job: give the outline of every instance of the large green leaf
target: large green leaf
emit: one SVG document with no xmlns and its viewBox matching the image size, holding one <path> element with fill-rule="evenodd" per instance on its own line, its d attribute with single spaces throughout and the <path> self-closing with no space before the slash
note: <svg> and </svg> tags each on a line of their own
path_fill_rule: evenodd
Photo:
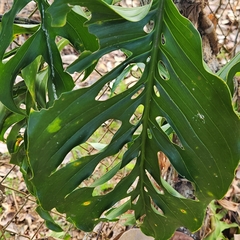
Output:
<svg viewBox="0 0 240 240">
<path fill-rule="evenodd" d="M 11 111 L 22 112 L 11 93 L 16 75 L 41 54 L 49 66 L 48 91 L 42 93 L 50 98 L 44 109 L 30 110 L 26 135 L 27 157 L 20 162 L 25 180 L 32 194 L 36 196 L 40 206 L 39 210 L 50 226 L 56 227 L 47 213 L 53 208 L 65 213 L 76 226 L 86 231 L 91 231 L 98 222 L 115 218 L 129 210 L 133 210 L 136 219 L 141 221 L 141 228 L 145 234 L 153 236 L 157 239 L 168 239 L 178 226 L 185 226 L 194 232 L 201 226 L 206 206 L 213 199 L 219 199 L 223 197 L 232 181 L 235 168 L 239 162 L 240 142 L 240 128 L 239 119 L 234 112 L 229 89 L 226 83 L 218 76 L 210 73 L 205 69 L 202 61 L 201 44 L 199 35 L 190 22 L 181 16 L 171 1 L 165 0 L 154 0 L 151 5 L 138 8 L 126 9 L 107 4 L 107 1 L 95 0 L 57 0 L 50 7 L 42 1 L 38 0 L 42 21 L 40 28 L 17 52 L 6 64 L 0 64 L 0 70 L 3 74 L 0 83 L 6 90 L 0 90 L 0 99 Z M 127 53 L 127 59 L 88 88 L 72 91 L 72 82 L 69 75 L 63 70 L 55 39 L 58 34 L 68 39 L 82 54 L 67 70 L 71 73 L 84 71 L 89 73 L 99 58 L 112 51 L 119 49 Z M 100 126 L 109 119 L 117 120 L 122 124 L 109 144 L 97 154 L 82 157 L 63 166 L 61 165 L 67 153 L 74 147 L 87 141 Z M 191 181 L 195 187 L 196 200 L 187 199 L 175 192 L 161 177 L 157 155 L 160 150 L 167 155 L 175 169 L 184 177 Z M 143 74 L 135 85 L 119 94 L 104 101 L 96 98 L 105 85 L 117 79 L 132 64 L 144 65 Z M 120 162 L 89 187 L 80 187 L 81 183 L 94 173 L 97 166 L 104 158 L 115 155 L 126 146 L 128 147 Z M 109 180 L 121 169 L 125 168 L 131 161 L 135 164 L 129 174 L 116 184 L 111 192 L 101 195 L 93 194 L 95 187 Z M 180 141 L 179 145 L 174 144 L 160 126 L 158 117 L 165 119 Z M 84 17 L 71 10 L 74 5 L 85 6 L 91 13 L 91 19 L 86 23 L 89 33 L 84 23 Z M 138 123 L 134 124 L 129 121 L 139 106 L 144 106 L 144 111 Z M 34 97 L 36 90 L 26 74 L 26 87 Z M 37 85 L 41 76 L 36 73 L 36 62 L 29 68 L 35 70 Z M 151 20 L 155 26 L 148 31 L 143 31 Z M 11 37 L 6 42 L 0 38 L 6 49 Z M 88 45 L 86 34 L 90 37 L 92 43 Z M 58 92 L 55 97 L 52 82 Z M 77 18 L 80 23 L 78 27 L 74 22 Z M 96 40 L 94 34 L 100 44 L 97 50 Z M 229 74 L 225 71 L 223 76 L 233 76 Z"/>
</svg>

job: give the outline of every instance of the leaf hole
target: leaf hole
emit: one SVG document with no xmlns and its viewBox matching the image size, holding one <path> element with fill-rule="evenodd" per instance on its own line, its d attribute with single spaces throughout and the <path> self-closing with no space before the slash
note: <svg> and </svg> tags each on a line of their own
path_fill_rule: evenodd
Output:
<svg viewBox="0 0 240 240">
<path fill-rule="evenodd" d="M 107 121 L 103 122 L 99 128 L 95 130 L 95 131 L 91 136 L 86 142 L 91 143 L 100 143 L 106 145 L 110 144 L 114 135 L 120 128 L 122 124 L 121 121 L 114 119 L 108 119 Z M 95 146 L 95 150 L 97 150 L 97 149 Z"/>
<path fill-rule="evenodd" d="M 100 196 L 105 195 L 110 192 L 114 189 L 114 183 L 111 183 L 111 181 L 108 181 L 94 188 L 92 195 L 93 196 Z"/>
<path fill-rule="evenodd" d="M 131 159 L 127 153 L 125 156 L 125 152 L 120 160 L 119 158 L 119 161 L 121 161 L 121 169 L 118 174 L 121 174 L 122 177 L 125 177 L 129 175 L 134 168 L 136 164 L 136 158 Z M 127 148 L 127 143 L 124 147 L 124 150 L 128 149 Z M 135 188 L 138 185 L 134 185 Z M 137 178 L 135 181 L 138 180 Z M 131 188 L 130 186 L 129 188 Z"/>
<path fill-rule="evenodd" d="M 192 183 L 186 179 L 182 178 L 178 178 L 180 179 L 175 183 L 174 187 L 176 191 L 184 197 L 190 199 L 195 199 L 194 191 L 195 193 L 194 187 Z"/>
<path fill-rule="evenodd" d="M 170 75 L 167 68 L 165 64 L 161 59 L 158 63 L 158 71 L 161 78 L 166 81 L 170 79 Z"/>
<path fill-rule="evenodd" d="M 137 187 L 139 180 L 139 175 L 134 181 L 127 191 L 128 194 L 135 190 Z"/>
<path fill-rule="evenodd" d="M 152 139 L 152 133 L 150 129 L 148 127 L 147 132 L 147 134 L 149 139 Z"/>
<path fill-rule="evenodd" d="M 95 99 L 99 101 L 104 101 L 120 94 L 131 88 L 138 82 L 142 75 L 145 67 L 145 64 L 141 63 L 132 63 L 128 65 L 122 70 L 121 71 L 116 67 L 106 75 L 105 74 L 103 78 L 102 76 L 101 82 L 106 81 L 106 83 L 101 89 L 97 95 Z"/>
<path fill-rule="evenodd" d="M 157 118 L 156 116 L 156 121 L 164 133 L 168 136 L 171 141 L 172 139 L 172 135 L 174 131 L 173 130 L 171 126 L 167 121 L 166 118 L 162 117 L 163 116 L 158 116 Z"/>
<path fill-rule="evenodd" d="M 117 184 L 124 178 L 129 175 L 134 168 L 136 163 L 136 158 L 130 158 L 133 156 L 125 155 L 128 146 L 125 144 L 120 151 L 113 155 L 110 154 L 108 157 L 106 157 L 99 162 L 94 167 L 87 178 L 82 182 L 80 187 L 94 187 L 93 195 L 96 196 L 105 195 L 110 192 L 113 191 Z M 112 152 L 110 147 L 110 149 L 108 149 L 108 153 Z M 126 188 L 126 193 L 131 189 L 130 185 L 128 191 Z M 87 172 L 91 171 L 89 168 Z M 91 164 L 89 161 L 89 167 Z"/>
<path fill-rule="evenodd" d="M 135 99 L 140 96 L 142 92 L 143 92 L 145 88 L 143 86 L 141 89 L 137 91 L 138 92 L 133 95 L 132 96 L 131 98 L 132 100 Z"/>
<path fill-rule="evenodd" d="M 180 139 L 176 133 L 174 131 L 172 134 L 172 138 L 171 139 L 174 144 L 178 146 L 183 150 L 184 150 L 183 144 L 182 144 Z"/>
<path fill-rule="evenodd" d="M 130 118 L 129 121 L 131 124 L 136 125 L 142 117 L 144 110 L 144 104 L 143 106 L 142 104 L 138 106 L 135 111 Z"/>
<path fill-rule="evenodd" d="M 235 91 L 235 93 L 233 99 L 233 104 L 237 112 L 240 112 L 240 72 L 239 72 L 234 76 L 233 80 L 234 78 L 233 84 L 234 82 L 234 89 L 237 89 L 238 89 L 237 93 L 238 92 L 236 95 L 236 90 Z"/>
<path fill-rule="evenodd" d="M 111 142 L 114 135 L 120 128 L 122 124 L 119 120 L 110 119 L 106 121 L 101 125 L 101 126 L 94 131 L 88 139 L 84 139 L 83 137 L 86 133 L 82 132 L 82 143 L 72 149 L 65 158 L 64 163 L 66 163 L 71 162 L 86 156 L 97 154 L 104 150 L 104 148 L 108 146 Z M 85 130 L 89 132 L 89 128 Z"/>
<path fill-rule="evenodd" d="M 145 67 L 145 64 L 141 63 L 132 63 L 128 65 L 127 65 L 123 71 L 112 81 L 109 83 L 111 91 L 110 97 L 116 96 L 117 95 L 121 93 L 130 88 L 134 87 L 134 85 L 138 82 L 142 75 Z M 141 92 L 139 89 L 139 92 L 135 94 L 132 98 L 133 99 L 137 97 Z"/>
<path fill-rule="evenodd" d="M 99 61 L 96 67 L 97 72 L 102 76 L 109 72 L 118 66 L 128 58 L 128 55 L 132 54 L 130 53 L 132 52 L 127 52 L 123 49 L 119 50 L 115 50 L 107 54 L 106 54 L 99 59 L 102 61 Z M 102 64 L 105 63 L 107 64 Z"/>
<path fill-rule="evenodd" d="M 142 123 L 136 130 L 134 133 L 133 137 L 134 139 L 138 137 L 142 132 Z M 139 153 L 139 155 L 140 155 L 140 154 Z"/>
<path fill-rule="evenodd" d="M 168 123 L 167 119 L 161 116 L 159 116 L 155 118 L 157 123 L 158 123 L 159 126 L 162 130 L 167 136 L 172 143 L 178 146 L 183 150 L 184 150 L 183 146 L 177 134 L 174 130 L 170 123 Z"/>
<path fill-rule="evenodd" d="M 124 222 L 128 220 L 129 220 L 129 215 L 131 215 L 134 217 L 134 210 L 129 210 L 131 208 L 130 204 L 131 198 L 130 196 L 122 199 L 111 208 L 104 213 L 103 214 L 104 218 L 106 218 L 110 220 L 115 220 L 120 217 L 120 219 Z M 128 215 L 126 218 L 127 219 L 124 219 L 124 215 Z M 124 214 L 123 212 L 124 210 L 127 210 Z M 128 214 L 130 213 L 131 211 L 131 214 Z"/>
<path fill-rule="evenodd" d="M 132 201 L 132 203 L 136 205 L 140 197 L 140 195 L 137 195 Z"/>
<path fill-rule="evenodd" d="M 155 24 L 154 20 L 150 20 L 144 27 L 143 30 L 147 33 L 153 32 L 152 31 L 154 28 L 154 22 Z"/>
<path fill-rule="evenodd" d="M 164 45 L 166 44 L 166 39 L 164 34 L 162 32 L 161 37 L 161 44 Z"/>
<path fill-rule="evenodd" d="M 129 78 L 125 79 L 127 80 L 128 87 L 132 87 L 133 85 L 133 83 L 137 82 L 142 76 L 145 66 L 145 64 L 143 63 L 137 63 L 135 64 L 134 64 L 132 68 L 130 70 L 130 74 L 132 78 L 131 80 L 131 78 L 127 79 Z"/>
<path fill-rule="evenodd" d="M 124 49 L 116 50 L 104 55 L 97 61 L 92 62 L 90 67 L 87 70 L 87 72 L 75 73 L 72 75 L 77 87 L 80 88 L 89 87 L 101 79 L 103 83 L 102 87 L 95 99 L 99 101 L 104 101 L 117 94 L 117 93 L 112 90 L 113 85 L 114 87 L 114 82 L 116 82 L 116 78 L 118 78 L 119 85 L 115 84 L 118 88 L 118 94 L 121 90 L 124 91 L 128 88 L 123 89 L 123 85 L 121 80 L 125 80 L 124 71 L 126 71 L 127 65 L 121 74 L 118 68 L 117 70 L 116 67 L 123 63 L 132 53 Z"/>
<path fill-rule="evenodd" d="M 145 170 L 145 172 L 154 189 L 155 189 L 158 194 L 164 194 L 164 190 L 163 189 L 159 184 L 149 172 L 148 170 Z"/>
<path fill-rule="evenodd" d="M 158 89 L 154 84 L 154 92 L 157 97 L 160 97 L 160 94 Z"/>
<path fill-rule="evenodd" d="M 80 54 L 79 53 L 68 40 L 62 37 L 58 36 L 57 38 L 56 36 L 55 42 L 60 53 L 61 58 L 62 60 L 64 70 L 65 69 L 71 64 L 78 58 Z"/>
<path fill-rule="evenodd" d="M 171 167 L 171 164 L 167 156 L 161 151 L 160 152 L 159 151 L 157 155 L 158 157 L 158 162 L 160 167 L 161 177 L 166 180 L 168 176 L 168 172 L 170 167 Z"/>
<path fill-rule="evenodd" d="M 135 166 L 136 162 L 136 158 L 126 164 L 126 166 L 122 167 L 122 154 L 121 157 L 116 154 L 115 156 L 111 156 L 107 158 L 100 162 L 92 174 L 90 180 L 91 178 L 92 184 L 89 186 L 94 187 L 93 196 L 100 196 L 105 195 L 110 192 L 113 191 L 117 184 L 121 182 L 124 178 L 128 176 Z M 127 194 L 133 191 L 137 187 L 138 181 L 138 176 L 131 185 L 126 191 Z M 111 161 L 111 159 L 115 161 L 115 162 Z M 106 167 L 108 163 L 108 167 L 106 169 Z M 126 145 L 125 147 L 125 151 L 126 149 Z M 85 182 L 88 181 L 87 179 Z"/>
<path fill-rule="evenodd" d="M 156 201 L 154 201 L 150 196 L 150 201 L 152 210 L 157 214 L 161 216 L 164 216 L 164 213 L 162 209 L 157 205 Z"/>
</svg>

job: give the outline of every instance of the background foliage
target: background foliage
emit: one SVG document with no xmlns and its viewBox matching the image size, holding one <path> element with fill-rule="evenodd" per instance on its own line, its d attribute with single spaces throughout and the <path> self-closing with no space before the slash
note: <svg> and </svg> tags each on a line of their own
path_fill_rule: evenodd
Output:
<svg viewBox="0 0 240 240">
<path fill-rule="evenodd" d="M 238 56 L 216 75 L 205 70 L 202 60 L 200 36 L 189 21 L 182 17 L 170 1 L 153 1 L 151 5 L 130 9 L 121 8 L 113 5 L 108 1 L 58 1 L 51 5 L 39 0 L 38 5 L 41 15 L 41 24 L 27 29 L 22 25 L 13 25 L 16 14 L 30 1 L 15 2 L 11 10 L 5 14 L 2 20 L 0 40 L 0 55 L 2 60 L 0 64 L 1 137 L 4 141 L 4 132 L 12 126 L 6 141 L 14 163 L 20 165 L 28 187 L 39 203 L 38 212 L 46 221 L 49 227 L 61 231 L 48 214 L 52 208 L 65 213 L 76 226 L 88 232 L 100 221 L 113 220 L 123 213 L 132 210 L 136 219 L 140 221 L 141 229 L 147 234 L 159 239 L 168 239 L 176 228 L 183 225 L 194 231 L 201 226 L 205 208 L 212 199 L 220 199 L 226 192 L 232 180 L 234 172 L 239 160 L 239 119 L 233 110 L 230 93 L 233 89 L 232 79 L 239 66 Z M 99 127 L 112 118 L 119 124 L 119 128 L 109 144 L 95 155 L 82 157 L 65 165 L 61 165 L 66 154 L 74 147 L 86 142 Z M 93 70 L 99 58 L 108 53 L 120 49 L 126 54 L 126 60 L 88 88 L 73 90 L 74 83 L 69 73 L 84 71 L 85 79 Z M 180 195 L 167 183 L 161 177 L 157 156 L 158 151 L 164 152 L 179 173 L 194 184 L 196 200 L 187 199 Z M 137 66 L 141 74 L 136 84 L 114 96 L 110 94 L 107 100 L 97 100 L 98 95 L 106 84 L 113 84 L 116 88 L 133 66 Z M 124 147 L 128 147 L 121 160 L 110 168 L 107 173 L 88 187 L 81 187 L 82 182 L 93 174 L 96 167 L 103 159 L 118 153 Z M 129 174 L 118 183 L 111 192 L 101 195 L 93 194 L 95 188 L 112 178 L 121 169 L 126 168 L 130 164 L 134 165 Z M 59 51 L 68 41 L 81 53 L 79 58 L 64 71 Z M 24 45 L 11 52 L 5 52 L 15 34 L 23 31 L 33 34 Z M 143 110 L 139 122 L 131 123 L 131 118 L 140 106 Z M 85 6 L 92 15 L 87 14 L 80 8 L 72 5 Z M 173 142 L 173 133 L 179 139 L 179 145 Z M 150 30 L 145 27 L 150 21 L 154 26 Z M 21 76 L 22 80 L 15 82 L 17 75 Z M 56 41 L 60 35 L 62 40 Z"/>
</svg>

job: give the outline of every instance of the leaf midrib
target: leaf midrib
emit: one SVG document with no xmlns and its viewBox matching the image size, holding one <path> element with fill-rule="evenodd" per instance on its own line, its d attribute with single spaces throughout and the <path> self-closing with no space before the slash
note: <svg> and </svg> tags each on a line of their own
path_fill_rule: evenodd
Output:
<svg viewBox="0 0 240 240">
<path fill-rule="evenodd" d="M 161 24 L 163 20 L 163 12 L 164 4 L 165 0 L 160 0 L 157 9 L 159 10 L 159 14 L 156 14 L 157 18 L 155 21 L 155 25 L 153 31 L 155 31 L 154 37 L 152 45 L 152 49 L 149 63 L 146 63 L 146 69 L 149 65 L 149 72 L 147 80 L 147 84 L 145 85 L 146 89 L 145 108 L 144 107 L 143 122 L 143 127 L 142 136 L 143 142 L 141 152 L 142 152 L 141 167 L 142 171 L 142 175 L 144 175 L 144 169 L 143 164 L 144 166 L 145 152 L 145 146 L 146 140 L 148 137 L 147 128 L 148 130 L 148 124 L 150 112 L 150 103 L 152 98 L 153 92 L 153 87 L 155 79 L 154 76 L 156 65 L 158 53 L 158 47 L 160 36 L 161 28 Z"/>
</svg>

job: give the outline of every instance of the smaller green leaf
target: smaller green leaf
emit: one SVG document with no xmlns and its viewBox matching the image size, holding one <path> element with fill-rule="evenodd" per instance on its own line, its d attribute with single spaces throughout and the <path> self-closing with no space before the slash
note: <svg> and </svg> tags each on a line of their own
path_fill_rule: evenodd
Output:
<svg viewBox="0 0 240 240">
<path fill-rule="evenodd" d="M 26 151 L 24 145 L 25 144 L 21 144 L 16 150 L 15 152 L 11 154 L 11 158 L 10 163 L 13 164 L 20 166 L 24 165 L 23 164 L 24 158 L 26 158 Z"/>
<path fill-rule="evenodd" d="M 57 46 L 59 51 L 62 51 L 64 47 L 68 45 L 70 43 L 69 40 L 68 40 L 64 38 L 61 39 L 61 40 L 57 42 Z"/>
<path fill-rule="evenodd" d="M 106 12 L 108 12 L 107 16 L 108 16 L 107 20 L 112 19 L 118 19 L 122 17 L 123 18 L 129 21 L 136 22 L 137 22 L 143 19 L 148 13 L 151 8 L 151 4 L 148 4 L 140 7 L 130 8 L 126 8 L 118 6 L 108 4 L 106 1 L 104 2 L 100 0 L 96 0 L 95 2 L 83 0 L 82 1 L 74 0 L 69 0 L 68 3 L 67 3 L 63 1 L 56 1 L 52 4 L 48 10 L 52 17 L 52 26 L 57 27 L 61 27 L 65 25 L 67 21 L 67 15 L 71 10 L 72 6 L 77 5 L 82 5 L 88 7 L 90 11 L 97 13 L 97 15 L 106 16 Z M 96 17 L 92 15 L 91 19 L 88 23 L 94 22 Z"/>
<path fill-rule="evenodd" d="M 133 214 L 126 214 L 128 213 L 124 214 L 121 216 L 121 221 L 124 221 L 123 225 L 126 226 L 132 226 L 136 225 L 136 220 Z"/>
<path fill-rule="evenodd" d="M 173 196 L 174 196 L 178 198 L 184 198 L 181 194 L 174 189 L 170 184 L 169 186 L 169 183 L 162 178 L 161 179 L 162 184 L 167 191 Z"/>
<path fill-rule="evenodd" d="M 80 70 L 77 65 L 77 67 L 74 65 L 76 65 L 84 63 L 85 59 L 89 57 L 91 58 L 92 51 L 85 51 L 84 52 L 83 51 L 78 59 L 77 59 L 67 68 L 68 72 L 73 73 L 75 71 L 81 72 L 81 68 Z M 93 58 L 94 60 L 89 64 L 87 61 L 88 66 L 86 67 L 84 72 L 84 76 L 83 80 L 84 80 L 92 73 L 95 68 L 95 67 L 98 62 L 95 58 Z"/>
<path fill-rule="evenodd" d="M 229 72 L 234 65 L 238 63 L 239 63 L 240 59 L 240 53 L 237 54 L 226 64 L 217 72 L 217 75 L 223 79 L 226 80 L 227 77 Z"/>
<path fill-rule="evenodd" d="M 172 134 L 173 132 L 173 130 L 170 124 L 166 123 L 168 124 L 163 124 L 165 125 L 161 126 L 161 128 L 168 136 Z"/>
<path fill-rule="evenodd" d="M 46 96 L 47 91 L 48 75 L 48 70 L 47 68 L 38 72 L 36 76 L 36 83 L 35 81 L 36 89 L 36 100 L 40 107 L 45 108 L 47 107 L 47 103 Z"/>
<path fill-rule="evenodd" d="M 39 215 L 44 219 L 47 227 L 52 230 L 58 232 L 62 232 L 63 230 L 53 219 L 51 215 L 50 215 L 48 211 L 43 210 L 39 205 L 36 210 Z"/>
<path fill-rule="evenodd" d="M 142 68 L 143 70 L 145 66 L 145 64 L 141 63 L 137 63 L 136 66 L 138 67 L 137 70 L 131 70 L 131 75 L 136 78 L 139 79 L 140 79 L 143 73 L 143 72 Z"/>
<path fill-rule="evenodd" d="M 29 0 L 24 0 L 20 1 L 14 1 L 12 7 L 9 11 L 4 14 L 1 20 L 0 37 L 0 58 L 1 60 L 3 56 L 5 52 L 5 51 L 11 42 L 12 40 L 14 29 L 13 31 L 14 23 L 13 25 L 16 16 L 21 9 L 31 1 Z"/>
<path fill-rule="evenodd" d="M 224 216 L 227 214 L 227 210 L 222 208 L 222 207 L 217 205 L 214 200 L 209 205 L 209 207 L 211 211 L 211 228 L 212 232 L 205 238 L 203 239 L 208 240 L 220 240 L 225 239 L 224 234 L 223 236 L 223 231 L 230 228 L 235 228 L 239 227 L 237 223 L 227 223 L 227 222 L 223 220 Z"/>
<path fill-rule="evenodd" d="M 53 8 L 50 7 L 48 10 L 52 18 L 52 27 L 63 27 L 66 23 L 67 18 L 67 14 L 71 11 L 71 7 L 66 3 L 61 4 L 63 5 L 57 6 L 56 6 Z"/>
<path fill-rule="evenodd" d="M 232 95 L 233 95 L 234 91 L 234 83 L 233 78 L 237 71 L 238 72 L 240 68 L 240 54 L 239 52 L 236 56 L 217 72 L 217 75 L 223 79 L 227 84 L 230 90 Z"/>
<path fill-rule="evenodd" d="M 13 32 L 14 36 L 16 36 L 22 34 L 33 34 L 39 29 L 39 25 L 37 24 L 14 24 L 13 27 Z"/>
<path fill-rule="evenodd" d="M 120 83 L 121 82 L 122 82 L 127 75 L 134 65 L 129 65 L 128 67 L 124 69 L 120 75 L 116 78 L 111 89 L 111 95 L 112 97 L 117 87 Z"/>
<path fill-rule="evenodd" d="M 88 14 L 87 16 L 86 12 L 83 10 L 84 9 L 79 6 L 74 6 L 72 9 L 74 12 L 83 17 L 87 19 L 88 19 Z"/>
<path fill-rule="evenodd" d="M 4 54 L 3 59 L 3 63 L 6 63 L 8 60 L 8 58 L 14 55 L 15 55 L 19 48 L 20 47 L 16 47 L 11 50 L 5 53 Z"/>
<path fill-rule="evenodd" d="M 165 66 L 164 62 L 160 60 L 158 63 L 158 70 L 159 74 L 163 80 L 168 80 L 170 79 L 170 75 L 168 71 L 166 66 Z"/>
<path fill-rule="evenodd" d="M 41 56 L 38 56 L 32 63 L 25 67 L 22 71 L 22 77 L 23 77 L 29 91 L 32 97 L 33 101 L 36 101 L 36 94 L 35 90 L 36 84 L 36 76 L 40 66 L 41 62 Z"/>
<path fill-rule="evenodd" d="M 91 187 L 95 187 L 100 185 L 103 184 L 109 180 L 117 173 L 120 168 L 121 164 L 119 163 L 115 166 L 105 174 L 99 179 L 95 181 L 94 182 L 91 186 Z"/>
<path fill-rule="evenodd" d="M 85 22 L 89 19 L 81 14 L 79 14 L 74 11 L 70 11 L 67 16 L 66 23 L 63 27 L 61 27 L 55 28 L 56 34 L 65 38 L 66 39 L 68 39 L 75 48 L 77 51 L 81 51 L 82 52 L 86 50 L 88 50 L 92 52 L 96 51 L 98 48 L 98 42 L 95 35 L 89 33 L 88 27 L 86 25 L 85 27 Z M 76 6 L 74 7 L 78 7 L 80 6 Z"/>
<path fill-rule="evenodd" d="M 71 238 L 71 236 L 70 235 L 65 233 L 66 232 L 51 232 L 48 236 L 52 238 L 51 239 L 61 240 L 60 239 L 66 240 L 70 240 Z M 50 239 L 50 238 L 46 238 L 49 239 Z"/>
<path fill-rule="evenodd" d="M 140 21 L 141 20 L 146 16 L 149 11 L 151 7 L 151 4 L 148 4 L 143 6 L 132 8 L 126 8 L 118 6 L 111 5 L 110 8 L 125 19 L 129 21 L 136 22 Z"/>
<path fill-rule="evenodd" d="M 13 153 L 17 151 L 20 145 L 23 140 L 23 138 L 20 134 L 19 136 L 20 129 L 25 125 L 25 120 L 22 120 L 14 125 L 11 129 L 10 133 L 8 135 L 7 139 L 7 143 L 8 151 L 11 153 Z"/>
<path fill-rule="evenodd" d="M 17 113 L 13 113 L 9 110 L 0 102 L 0 140 L 5 142 L 4 135 L 8 128 L 12 126 L 14 123 L 19 122 L 25 118 L 25 116 Z"/>
<path fill-rule="evenodd" d="M 118 207 L 114 208 L 113 208 L 110 210 L 105 214 L 106 218 L 112 221 L 113 220 L 118 218 L 116 217 L 118 217 L 127 211 L 131 208 L 131 201 L 129 200 L 127 201 Z"/>
</svg>

